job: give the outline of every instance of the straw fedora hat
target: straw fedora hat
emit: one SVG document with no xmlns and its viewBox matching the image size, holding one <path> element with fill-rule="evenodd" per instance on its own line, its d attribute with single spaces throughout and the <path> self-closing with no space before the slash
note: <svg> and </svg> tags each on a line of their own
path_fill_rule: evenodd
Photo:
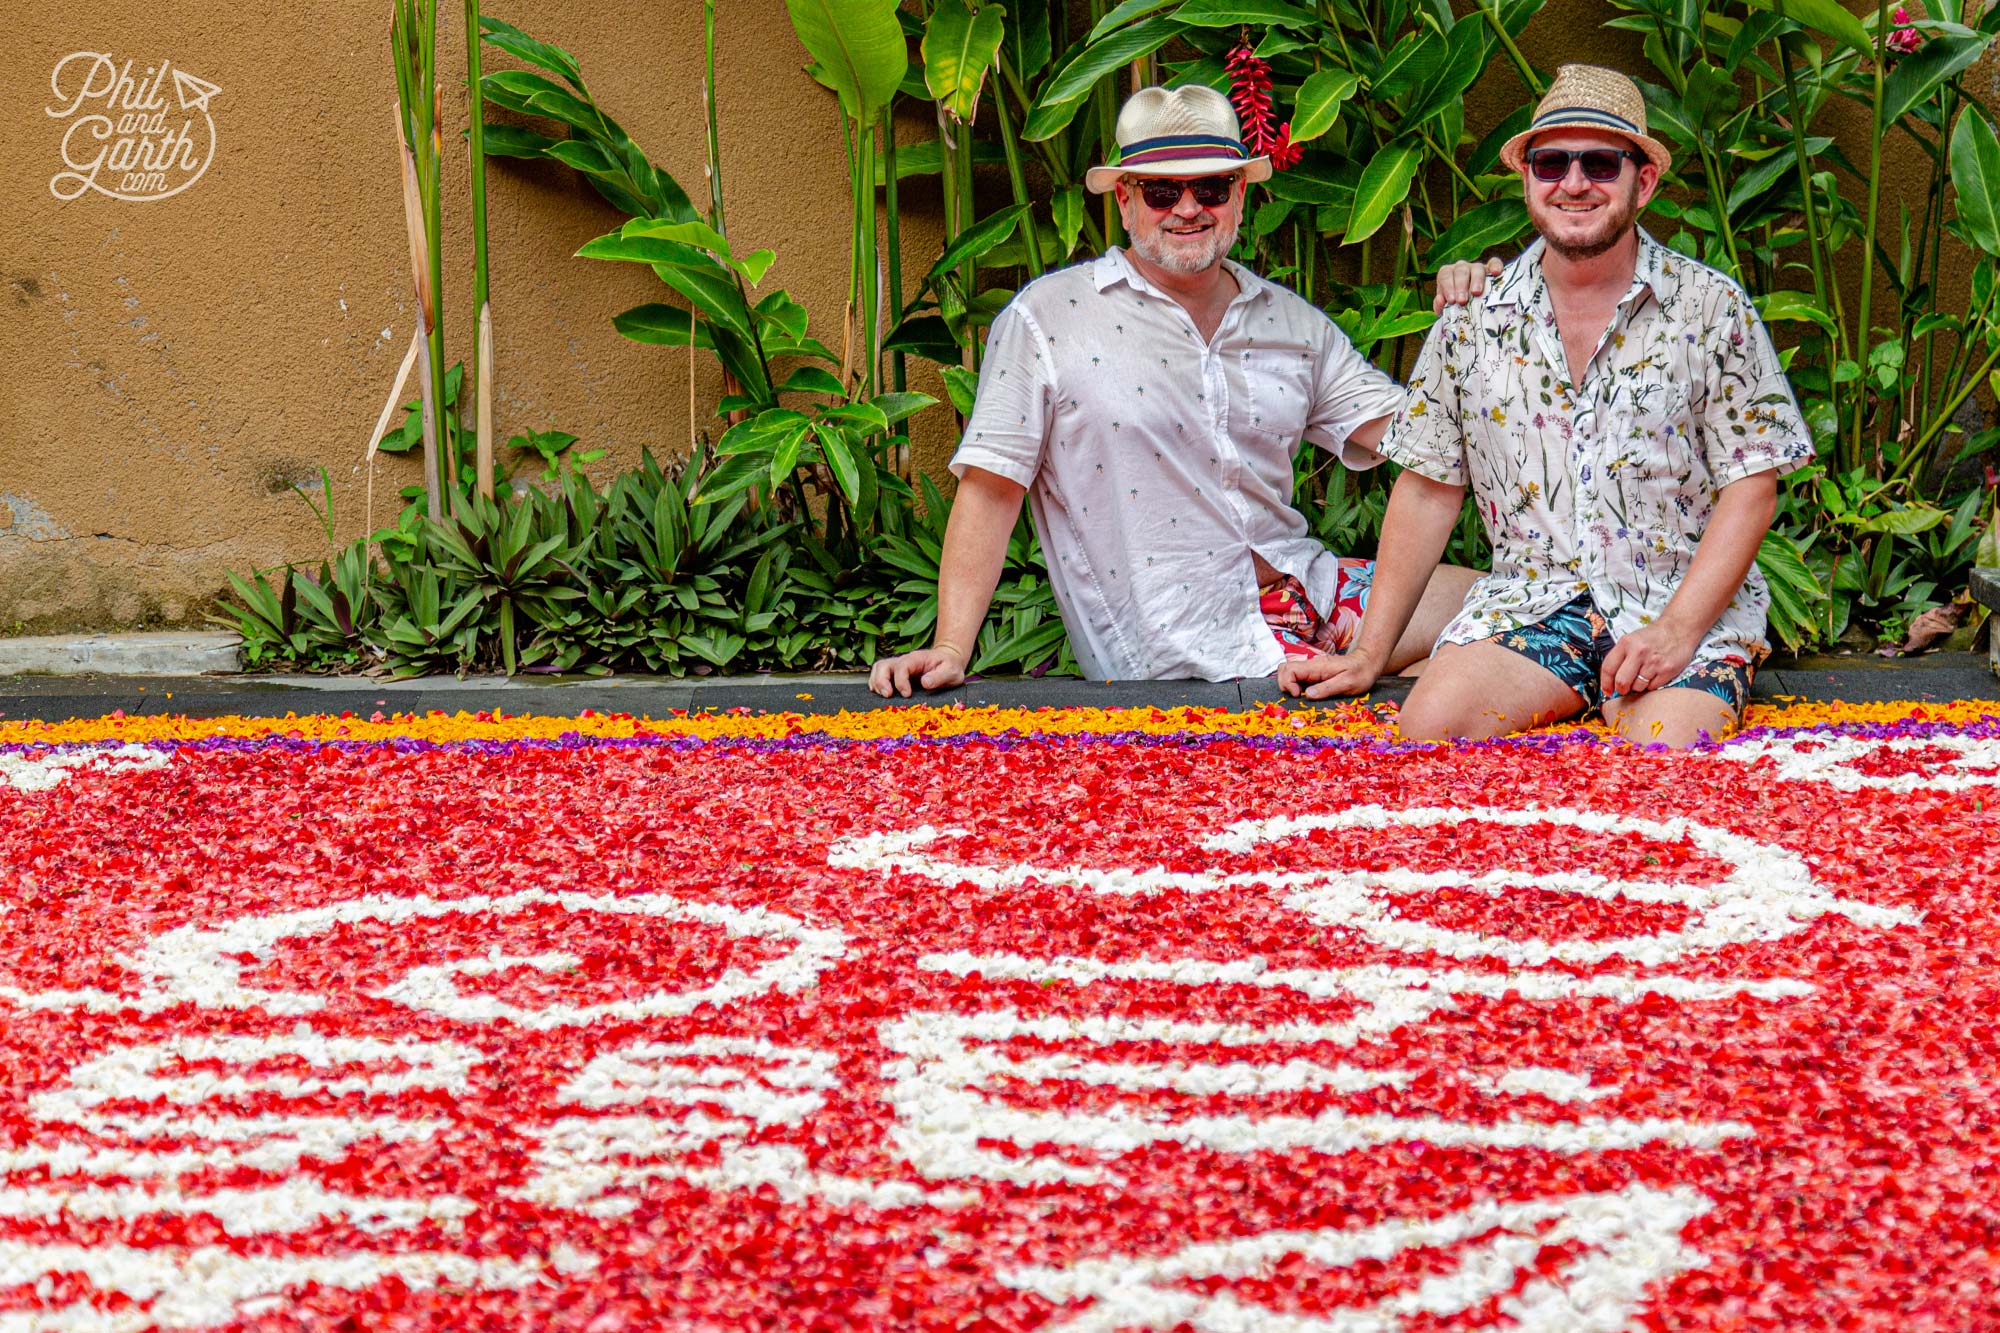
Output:
<svg viewBox="0 0 2000 1333">
<path fill-rule="evenodd" d="M 1636 83 L 1624 73 L 1601 66 L 1572 63 L 1561 66 L 1556 77 L 1536 109 L 1528 129 L 1510 138 L 1501 148 L 1500 158 L 1509 169 L 1517 171 L 1522 168 L 1526 144 L 1535 136 L 1561 129 L 1590 129 L 1613 133 L 1631 140 L 1662 173 L 1671 165 L 1671 154 L 1664 144 L 1648 135 L 1644 100 Z"/>
<path fill-rule="evenodd" d="M 1268 156 L 1250 156 L 1242 141 L 1237 115 L 1226 97 L 1209 86 L 1189 85 L 1176 88 L 1152 87 L 1141 89 L 1126 101 L 1116 122 L 1117 162 L 1090 168 L 1085 177 L 1089 191 L 1100 194 L 1110 191 L 1121 176 L 1194 176 L 1244 171 L 1249 183 L 1269 179 L 1272 170 Z"/>
</svg>

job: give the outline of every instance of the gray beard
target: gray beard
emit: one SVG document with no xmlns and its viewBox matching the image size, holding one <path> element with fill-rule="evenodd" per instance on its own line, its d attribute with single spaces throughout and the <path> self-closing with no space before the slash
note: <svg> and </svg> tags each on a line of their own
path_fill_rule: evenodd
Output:
<svg viewBox="0 0 2000 1333">
<path fill-rule="evenodd" d="M 1209 245 L 1206 258 L 1198 261 L 1188 255 L 1186 251 L 1171 251 L 1159 243 L 1158 236 L 1141 241 L 1135 234 L 1131 241 L 1131 247 L 1140 257 L 1164 270 L 1185 275 L 1199 274 L 1213 267 L 1225 257 L 1233 246 L 1237 233 L 1234 227 L 1225 229 L 1219 226 L 1206 234 Z"/>
</svg>

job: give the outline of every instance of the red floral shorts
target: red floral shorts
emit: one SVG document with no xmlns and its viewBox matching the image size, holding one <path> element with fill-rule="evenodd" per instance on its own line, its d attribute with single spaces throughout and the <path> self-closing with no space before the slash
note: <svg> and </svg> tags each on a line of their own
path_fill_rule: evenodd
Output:
<svg viewBox="0 0 2000 1333">
<path fill-rule="evenodd" d="M 1373 561 L 1341 557 L 1333 604 L 1324 616 L 1312 606 L 1301 583 L 1289 575 L 1260 589 L 1260 610 L 1287 658 L 1309 658 L 1323 654 L 1341 654 L 1350 648 L 1357 637 L 1372 580 Z"/>
</svg>

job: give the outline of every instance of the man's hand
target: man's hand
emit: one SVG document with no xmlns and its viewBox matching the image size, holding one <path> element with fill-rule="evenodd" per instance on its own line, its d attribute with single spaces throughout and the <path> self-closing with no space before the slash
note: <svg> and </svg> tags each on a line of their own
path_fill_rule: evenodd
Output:
<svg viewBox="0 0 2000 1333">
<path fill-rule="evenodd" d="M 1434 312 L 1441 315 L 1447 305 L 1461 305 L 1469 303 L 1471 299 L 1483 293 L 1487 278 L 1498 278 L 1504 270 L 1504 263 L 1496 256 L 1482 263 L 1475 261 L 1456 261 L 1441 268 L 1437 276 Z"/>
<path fill-rule="evenodd" d="M 871 671 L 869 684 L 872 691 L 885 699 L 897 693 L 906 698 L 910 697 L 913 682 L 926 691 L 950 688 L 964 683 L 967 663 L 963 657 L 948 649 L 926 648 L 876 662 Z"/>
<path fill-rule="evenodd" d="M 1600 684 L 1605 698 L 1639 694 L 1669 686 L 1687 667 L 1700 644 L 1701 634 L 1681 632 L 1664 621 L 1657 621 L 1621 638 L 1608 653 L 1601 669 Z"/>
<path fill-rule="evenodd" d="M 1288 658 L 1280 665 L 1277 676 L 1281 690 L 1288 695 L 1317 699 L 1364 694 L 1373 688 L 1381 673 L 1381 664 L 1354 652 L 1340 656 L 1321 654 L 1308 659 Z"/>
</svg>

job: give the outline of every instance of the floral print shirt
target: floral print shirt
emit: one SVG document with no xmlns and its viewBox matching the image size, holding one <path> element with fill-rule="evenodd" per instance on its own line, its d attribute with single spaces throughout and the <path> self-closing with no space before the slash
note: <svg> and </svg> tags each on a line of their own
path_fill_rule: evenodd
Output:
<svg viewBox="0 0 2000 1333">
<path fill-rule="evenodd" d="M 1408 397 L 1382 446 L 1389 458 L 1433 480 L 1471 487 L 1494 552 L 1492 572 L 1476 583 L 1438 643 L 1468 643 L 1538 622 L 1586 591 L 1620 638 L 1659 617 L 1679 587 L 1724 486 L 1762 471 L 1791 472 L 1813 458 L 1813 444 L 1765 329 L 1743 290 L 1725 276 L 1661 245 L 1641 230 L 1635 276 L 1576 383 L 1571 382 L 1537 242 L 1510 264 L 1482 301 L 1448 309 L 1432 330 L 1413 369 Z M 1695 653 L 1693 667 L 1732 657 L 1754 662 L 1764 656 L 1769 591 L 1755 567 Z"/>
</svg>

